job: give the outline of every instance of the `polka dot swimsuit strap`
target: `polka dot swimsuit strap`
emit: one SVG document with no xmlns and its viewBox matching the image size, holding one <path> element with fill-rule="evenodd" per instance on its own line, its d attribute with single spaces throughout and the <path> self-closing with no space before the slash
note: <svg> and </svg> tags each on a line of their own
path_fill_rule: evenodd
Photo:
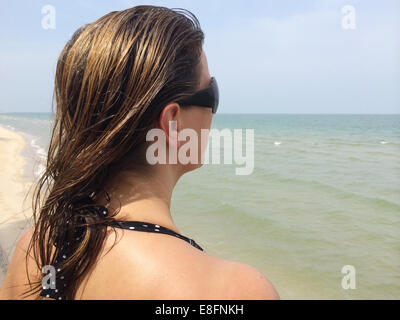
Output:
<svg viewBox="0 0 400 320">
<path fill-rule="evenodd" d="M 199 250 L 204 251 L 195 241 L 160 225 L 139 221 L 122 221 L 114 220 L 108 225 L 118 228 L 136 231 L 159 233 L 167 234 L 182 239 Z M 64 299 L 63 290 L 67 286 L 67 282 L 62 273 L 62 271 L 59 267 L 54 269 L 56 281 L 47 283 L 47 285 L 43 285 L 40 296 L 53 299 L 60 300 Z M 62 246 L 60 253 L 55 261 L 56 265 L 61 261 L 66 259 L 72 249 L 70 243 L 66 241 Z M 108 216 L 108 210 L 103 206 L 96 206 L 99 216 Z M 82 240 L 83 235 L 79 235 L 75 240 L 78 242 Z"/>
<path fill-rule="evenodd" d="M 135 231 L 149 232 L 156 233 L 161 233 L 170 235 L 181 239 L 187 242 L 199 250 L 204 251 L 195 241 L 180 234 L 176 233 L 176 232 L 165 227 L 150 223 L 146 222 L 138 221 L 115 221 L 110 225 L 119 228 Z"/>
<path fill-rule="evenodd" d="M 40 296 L 53 299 L 60 300 L 64 299 L 63 292 L 64 289 L 67 285 L 66 280 L 62 274 L 62 270 L 56 267 L 47 274 L 50 276 L 48 283 L 43 285 L 41 291 Z M 55 262 L 56 265 L 61 261 L 66 259 L 69 254 L 69 245 L 65 244 L 62 248 Z M 51 280 L 53 277 L 52 272 L 55 272 L 55 281 Z"/>
</svg>

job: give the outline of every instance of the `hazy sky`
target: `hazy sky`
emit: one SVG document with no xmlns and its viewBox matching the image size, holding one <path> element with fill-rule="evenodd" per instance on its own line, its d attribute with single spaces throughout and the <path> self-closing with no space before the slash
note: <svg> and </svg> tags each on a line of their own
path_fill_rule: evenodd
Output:
<svg viewBox="0 0 400 320">
<path fill-rule="evenodd" d="M 27 112 L 46 112 L 51 110 L 51 101 L 56 60 L 62 48 L 71 35 L 79 26 L 92 21 L 111 11 L 120 10 L 140 4 L 150 4 L 189 9 L 197 16 L 206 35 L 204 49 L 208 58 L 210 73 L 217 78 L 220 89 L 220 113 L 400 113 L 400 0 L 267 0 L 218 1 L 214 0 L 158 1 L 133 1 L 65 0 L 27 1 L 3 0 L 0 16 L 0 112 L 22 111 Z M 55 29 L 43 29 L 42 22 L 44 15 L 41 11 L 44 5 L 51 5 L 56 9 Z M 342 20 L 345 15 L 341 10 L 346 4 L 355 8 L 355 29 L 343 29 Z"/>
</svg>

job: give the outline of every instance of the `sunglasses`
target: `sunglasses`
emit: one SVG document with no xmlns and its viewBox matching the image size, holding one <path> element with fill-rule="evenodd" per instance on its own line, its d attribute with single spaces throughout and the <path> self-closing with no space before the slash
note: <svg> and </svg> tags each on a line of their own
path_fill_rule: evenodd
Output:
<svg viewBox="0 0 400 320">
<path fill-rule="evenodd" d="M 177 101 L 181 106 L 189 106 L 187 105 L 206 107 L 212 109 L 212 113 L 216 113 L 218 107 L 219 101 L 219 91 L 216 79 L 212 76 L 210 86 L 204 89 L 200 90 L 196 92 L 192 95 L 181 100 Z"/>
</svg>

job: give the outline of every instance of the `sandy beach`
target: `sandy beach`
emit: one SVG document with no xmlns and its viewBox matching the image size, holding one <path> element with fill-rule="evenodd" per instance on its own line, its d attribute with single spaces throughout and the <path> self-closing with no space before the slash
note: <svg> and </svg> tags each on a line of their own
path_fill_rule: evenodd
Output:
<svg viewBox="0 0 400 320">
<path fill-rule="evenodd" d="M 27 161 L 20 153 L 27 147 L 27 143 L 24 137 L 13 131 L 0 126 L 0 286 L 4 278 L 9 263 L 17 241 L 22 233 L 30 226 L 31 210 L 31 197 L 24 198 L 32 184 L 24 175 L 25 168 Z"/>
</svg>

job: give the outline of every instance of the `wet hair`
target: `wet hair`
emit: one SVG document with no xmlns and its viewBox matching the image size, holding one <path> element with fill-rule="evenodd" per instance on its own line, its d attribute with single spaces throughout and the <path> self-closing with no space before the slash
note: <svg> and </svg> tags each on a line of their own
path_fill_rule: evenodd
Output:
<svg viewBox="0 0 400 320">
<path fill-rule="evenodd" d="M 75 32 L 62 51 L 57 63 L 54 93 L 55 115 L 45 170 L 35 186 L 33 201 L 34 230 L 27 254 L 33 257 L 39 271 L 47 264 L 60 268 L 68 284 L 64 291 L 65 299 L 73 299 L 81 282 L 92 269 L 99 256 L 107 235 L 107 225 L 113 215 L 105 216 L 97 214 L 92 198 L 102 195 L 110 202 L 109 195 L 103 186 L 111 173 L 120 168 L 127 158 L 133 159 L 136 152 L 143 143 L 148 130 L 154 126 L 164 106 L 194 93 L 199 87 L 199 66 L 204 36 L 197 18 L 185 9 L 173 9 L 157 6 L 141 5 L 126 10 L 111 12 L 92 23 L 84 25 Z M 55 261 L 61 250 L 57 244 L 71 240 L 82 227 L 85 231 L 80 241 L 75 244 L 71 253 L 64 261 Z M 42 289 L 41 280 L 29 281 L 29 288 L 25 294 L 35 295 Z"/>
</svg>

